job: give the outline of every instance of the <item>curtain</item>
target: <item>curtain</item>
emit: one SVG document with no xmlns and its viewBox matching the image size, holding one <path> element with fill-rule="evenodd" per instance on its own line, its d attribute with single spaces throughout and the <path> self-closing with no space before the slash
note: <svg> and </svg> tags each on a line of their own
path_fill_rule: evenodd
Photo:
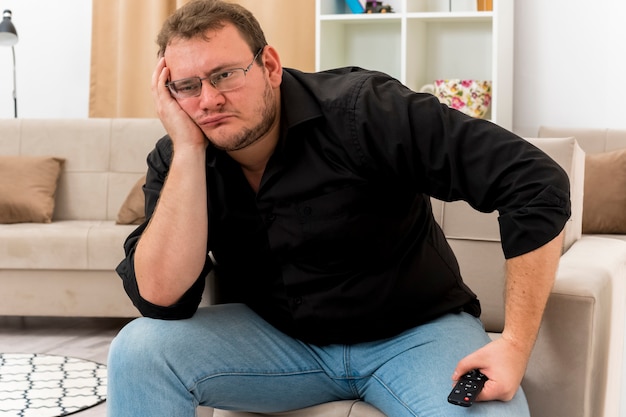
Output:
<svg viewBox="0 0 626 417">
<path fill-rule="evenodd" d="M 150 93 L 150 81 L 157 59 L 156 36 L 163 22 L 173 11 L 188 0 L 93 0 L 90 99 L 89 117 L 156 117 Z"/>
<path fill-rule="evenodd" d="M 315 0 L 230 0 L 245 7 L 253 13 L 261 25 L 269 44 L 276 48 L 280 56 L 282 65 L 286 67 L 296 68 L 305 71 L 314 71 L 315 67 Z"/>
<path fill-rule="evenodd" d="M 150 82 L 157 59 L 156 37 L 164 20 L 176 9 L 190 0 L 93 0 L 90 98 L 89 117 L 156 117 L 150 91 Z M 278 49 L 283 65 L 310 71 L 314 70 L 315 52 L 315 0 L 230 0 L 242 5 L 252 11 L 262 25 L 269 43 Z"/>
</svg>

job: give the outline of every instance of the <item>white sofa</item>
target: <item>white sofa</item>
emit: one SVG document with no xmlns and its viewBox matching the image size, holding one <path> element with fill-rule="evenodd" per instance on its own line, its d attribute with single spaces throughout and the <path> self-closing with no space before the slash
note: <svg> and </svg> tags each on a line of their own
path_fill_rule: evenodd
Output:
<svg viewBox="0 0 626 417">
<path fill-rule="evenodd" d="M 117 213 L 133 185 L 146 171 L 145 158 L 158 138 L 165 133 L 158 119 L 86 119 L 64 120 L 0 119 L 0 155 L 30 155 L 59 157 L 64 159 L 63 170 L 58 181 L 52 223 L 30 223 L 0 224 L 0 314 L 28 316 L 106 316 L 133 317 L 139 314 L 123 291 L 120 280 L 114 270 L 124 255 L 122 244 L 125 238 L 137 226 L 116 224 Z"/>
<path fill-rule="evenodd" d="M 66 159 L 56 193 L 54 216 L 51 223 L 0 224 L 0 315 L 99 316 L 133 317 L 138 314 L 124 293 L 121 281 L 113 270 L 123 257 L 122 242 L 135 226 L 115 224 L 118 212 L 131 188 L 146 170 L 145 158 L 163 132 L 160 122 L 154 119 L 97 119 L 51 120 L 0 120 L 0 155 L 50 155 Z M 626 276 L 626 242 L 602 236 L 581 236 L 582 154 L 573 139 L 535 141 L 563 165 L 570 175 L 574 192 L 574 215 L 567 227 L 567 240 L 555 286 L 549 301 L 537 344 L 523 384 L 529 399 L 533 417 L 583 417 L 618 416 L 624 307 L 623 299 Z M 434 203 L 435 213 L 458 257 L 465 277 L 482 301 L 485 325 L 496 337 L 502 328 L 503 262 L 494 214 L 479 214 L 462 203 Z M 382 417 L 379 412 L 363 402 L 346 401 L 327 404 L 286 414 L 290 416 L 323 416 Z M 246 416 L 250 415 L 216 410 L 215 416 Z M 201 408 L 198 415 L 210 414 L 212 410 Z M 208 294 L 203 302 L 210 303 L 212 297 Z"/>
</svg>

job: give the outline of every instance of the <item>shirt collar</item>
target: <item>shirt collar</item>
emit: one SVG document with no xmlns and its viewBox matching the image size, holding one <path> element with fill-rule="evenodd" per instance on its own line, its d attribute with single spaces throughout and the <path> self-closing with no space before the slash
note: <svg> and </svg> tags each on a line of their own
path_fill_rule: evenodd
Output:
<svg viewBox="0 0 626 417">
<path fill-rule="evenodd" d="M 316 99 L 298 79 L 305 74 L 301 72 L 290 68 L 284 68 L 282 82 L 280 89 L 281 91 L 281 97 L 282 117 L 286 118 L 281 123 L 289 129 L 299 124 L 318 117 L 322 115 L 320 107 Z"/>
</svg>

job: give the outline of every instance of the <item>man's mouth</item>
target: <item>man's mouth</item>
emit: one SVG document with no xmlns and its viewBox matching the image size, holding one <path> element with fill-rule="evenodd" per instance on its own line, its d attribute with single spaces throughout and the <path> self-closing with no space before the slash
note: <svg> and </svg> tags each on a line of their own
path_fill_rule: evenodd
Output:
<svg viewBox="0 0 626 417">
<path fill-rule="evenodd" d="M 223 114 L 225 115 L 220 115 L 208 117 L 201 119 L 198 124 L 201 126 L 215 126 L 220 124 L 224 122 L 232 116 L 227 115 Z"/>
</svg>

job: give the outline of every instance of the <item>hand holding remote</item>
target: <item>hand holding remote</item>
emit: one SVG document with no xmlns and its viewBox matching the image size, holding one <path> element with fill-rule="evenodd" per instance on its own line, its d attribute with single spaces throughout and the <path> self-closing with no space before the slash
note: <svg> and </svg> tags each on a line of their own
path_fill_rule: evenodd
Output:
<svg viewBox="0 0 626 417">
<path fill-rule="evenodd" d="M 483 387 L 488 378 L 478 370 L 473 370 L 462 376 L 457 382 L 448 397 L 448 402 L 457 405 L 467 407 L 471 406 Z"/>
</svg>

